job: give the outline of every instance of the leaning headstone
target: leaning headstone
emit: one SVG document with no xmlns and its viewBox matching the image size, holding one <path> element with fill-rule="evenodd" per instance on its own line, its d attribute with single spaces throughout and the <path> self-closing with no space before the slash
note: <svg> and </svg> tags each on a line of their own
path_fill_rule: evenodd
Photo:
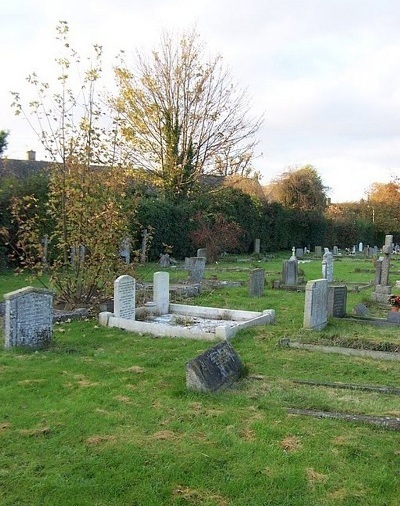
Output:
<svg viewBox="0 0 400 506">
<path fill-rule="evenodd" d="M 114 282 L 114 313 L 115 317 L 119 318 L 130 319 L 135 320 L 135 279 L 128 275 L 122 275 L 117 278 Z"/>
<path fill-rule="evenodd" d="M 260 297 L 264 294 L 265 276 L 265 270 L 261 268 L 251 270 L 251 276 L 249 286 L 249 295 L 255 297 Z"/>
<path fill-rule="evenodd" d="M 6 349 L 19 346 L 34 349 L 46 348 L 50 343 L 52 335 L 53 307 L 53 301 L 54 293 L 48 290 L 31 287 L 26 287 L 4 295 L 5 303 L 5 339 L 4 346 Z"/>
<path fill-rule="evenodd" d="M 334 286 L 328 286 L 328 317 L 342 318 L 346 315 L 347 293 L 347 289 L 346 285 L 338 285 Z"/>
<path fill-rule="evenodd" d="M 239 380 L 243 376 L 244 370 L 244 366 L 236 352 L 232 346 L 228 341 L 223 341 L 192 360 L 186 363 L 186 385 L 188 389 L 201 392 L 215 392 L 229 387 Z"/>
<path fill-rule="evenodd" d="M 189 280 L 192 282 L 200 282 L 202 278 L 203 279 L 205 271 L 205 265 L 206 261 L 205 257 L 190 257 L 188 261 Z"/>
<path fill-rule="evenodd" d="M 361 303 L 360 303 L 355 306 L 354 311 L 355 315 L 358 316 L 363 317 L 367 317 L 369 313 L 369 311 L 366 305 Z"/>
<path fill-rule="evenodd" d="M 320 246 L 315 246 L 315 248 L 314 252 L 315 256 L 319 258 L 322 257 L 322 247 Z"/>
<path fill-rule="evenodd" d="M 282 284 L 286 286 L 297 286 L 298 282 L 298 263 L 296 258 L 292 259 L 283 261 L 282 272 Z"/>
<path fill-rule="evenodd" d="M 155 312 L 160 315 L 168 314 L 169 310 L 169 272 L 156 272 L 153 276 L 153 301 L 155 304 Z"/>
<path fill-rule="evenodd" d="M 322 263 L 322 274 L 324 279 L 327 279 L 328 283 L 333 281 L 333 254 L 329 251 L 324 253 Z"/>
<path fill-rule="evenodd" d="M 327 325 L 328 313 L 327 307 L 328 299 L 328 283 L 326 279 L 320 279 L 307 282 L 305 292 L 305 304 L 303 326 L 305 329 L 321 330 Z"/>
</svg>

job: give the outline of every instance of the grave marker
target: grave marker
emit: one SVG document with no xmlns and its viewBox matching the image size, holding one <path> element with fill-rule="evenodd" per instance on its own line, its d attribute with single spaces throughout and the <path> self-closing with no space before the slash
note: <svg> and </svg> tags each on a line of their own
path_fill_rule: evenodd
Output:
<svg viewBox="0 0 400 506">
<path fill-rule="evenodd" d="M 135 279 L 128 275 L 122 275 L 117 278 L 114 282 L 114 313 L 115 317 L 119 318 L 130 319 L 135 320 Z"/>
<path fill-rule="evenodd" d="M 186 385 L 188 389 L 203 392 L 213 392 L 227 388 L 240 379 L 243 375 L 244 371 L 244 367 L 239 357 L 232 346 L 228 341 L 223 341 L 192 360 L 186 363 Z"/>
<path fill-rule="evenodd" d="M 306 285 L 305 294 L 305 305 L 303 325 L 304 328 L 316 330 L 322 330 L 327 325 L 328 313 L 327 309 L 328 297 L 328 281 L 325 279 L 320 279 L 318 280 L 308 281 Z"/>
<path fill-rule="evenodd" d="M 31 287 L 27 287 L 8 293 L 4 295 L 5 303 L 5 341 L 4 346 L 6 349 L 18 346 L 34 349 L 47 347 L 50 343 L 52 335 L 53 303 L 54 293 L 48 290 Z"/>
<path fill-rule="evenodd" d="M 169 272 L 156 272 L 153 276 L 153 300 L 155 304 L 155 312 L 160 315 L 168 314 L 169 310 Z"/>
<path fill-rule="evenodd" d="M 265 270 L 261 268 L 251 270 L 251 276 L 249 286 L 249 296 L 260 297 L 264 294 L 265 276 Z"/>
<path fill-rule="evenodd" d="M 330 286 L 328 289 L 328 317 L 334 317 L 341 318 L 346 315 L 347 295 L 347 289 L 346 285 L 339 285 L 335 286 Z"/>
</svg>

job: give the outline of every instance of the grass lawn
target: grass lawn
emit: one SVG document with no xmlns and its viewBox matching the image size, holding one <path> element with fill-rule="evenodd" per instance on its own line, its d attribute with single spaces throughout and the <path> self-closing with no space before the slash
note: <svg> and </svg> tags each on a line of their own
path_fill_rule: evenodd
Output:
<svg viewBox="0 0 400 506">
<path fill-rule="evenodd" d="M 224 262 L 207 268 L 206 278 L 244 282 L 241 287 L 209 289 L 186 303 L 237 309 L 260 310 L 274 308 L 277 314 L 277 324 L 247 329 L 238 333 L 231 343 L 250 372 L 235 388 L 216 394 L 202 394 L 187 391 L 185 383 L 185 363 L 210 347 L 211 343 L 181 339 L 156 338 L 98 326 L 96 319 L 54 325 L 54 338 L 49 350 L 31 353 L 18 349 L 6 351 L 0 346 L 0 505 L 19 506 L 158 506 L 162 505 L 253 506 L 398 506 L 400 502 L 400 433 L 373 425 L 330 419 L 318 419 L 289 414 L 287 408 L 314 409 L 324 411 L 394 417 L 400 417 L 400 395 L 299 384 L 292 380 L 308 380 L 382 386 L 400 387 L 400 362 L 281 348 L 278 343 L 283 336 L 296 341 L 341 344 L 355 343 L 360 347 L 373 347 L 380 343 L 400 344 L 399 329 L 377 327 L 334 319 L 322 332 L 302 330 L 304 293 L 267 289 L 263 297 L 250 299 L 246 285 L 252 268 L 266 268 L 268 283 L 280 276 L 282 256 L 264 262 Z M 335 279 L 362 284 L 374 280 L 374 269 L 370 260 L 344 258 L 334 262 Z M 0 277 L 1 294 L 27 285 L 23 278 L 4 273 Z M 321 260 L 300 264 L 306 280 L 321 278 Z M 359 302 L 369 303 L 371 288 L 348 294 L 348 313 Z M 160 267 L 152 264 L 138 268 L 138 278 L 149 281 Z M 170 271 L 171 283 L 181 281 L 187 275 L 178 268 Z M 400 262 L 394 259 L 391 280 L 400 279 Z"/>
</svg>

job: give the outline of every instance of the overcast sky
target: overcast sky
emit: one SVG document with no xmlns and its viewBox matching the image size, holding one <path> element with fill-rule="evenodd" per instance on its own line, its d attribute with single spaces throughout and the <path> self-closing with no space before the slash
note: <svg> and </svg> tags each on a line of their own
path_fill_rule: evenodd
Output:
<svg viewBox="0 0 400 506">
<path fill-rule="evenodd" d="M 105 52 L 103 67 L 111 69 L 118 51 L 122 49 L 129 55 L 137 50 L 148 51 L 158 46 L 163 30 L 179 33 L 195 27 L 210 54 L 222 54 L 224 63 L 233 77 L 252 99 L 254 115 L 265 113 L 265 121 L 259 134 L 258 157 L 254 166 L 263 174 L 262 185 L 291 167 L 312 164 L 318 171 L 325 185 L 331 188 L 330 193 L 333 202 L 356 201 L 363 198 L 372 182 L 388 182 L 393 176 L 400 175 L 400 0 L 11 0 L 1 0 L 0 33 L 1 62 L 0 93 L 0 129 L 10 130 L 9 145 L 5 154 L 10 158 L 25 158 L 27 149 L 36 150 L 40 158 L 45 159 L 40 145 L 23 119 L 13 116 L 10 91 L 19 91 L 23 97 L 29 97 L 25 77 L 35 70 L 44 81 L 48 80 L 49 70 L 54 71 L 57 51 L 54 28 L 59 20 L 69 21 L 71 43 L 85 56 L 94 43 L 102 45 Z"/>
</svg>

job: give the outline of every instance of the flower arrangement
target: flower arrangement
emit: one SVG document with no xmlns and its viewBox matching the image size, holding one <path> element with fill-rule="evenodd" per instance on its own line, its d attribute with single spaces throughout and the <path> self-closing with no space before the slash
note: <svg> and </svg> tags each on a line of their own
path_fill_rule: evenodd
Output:
<svg viewBox="0 0 400 506">
<path fill-rule="evenodd" d="M 390 295 L 389 300 L 390 305 L 397 308 L 400 308 L 400 296 L 398 295 Z"/>
</svg>

